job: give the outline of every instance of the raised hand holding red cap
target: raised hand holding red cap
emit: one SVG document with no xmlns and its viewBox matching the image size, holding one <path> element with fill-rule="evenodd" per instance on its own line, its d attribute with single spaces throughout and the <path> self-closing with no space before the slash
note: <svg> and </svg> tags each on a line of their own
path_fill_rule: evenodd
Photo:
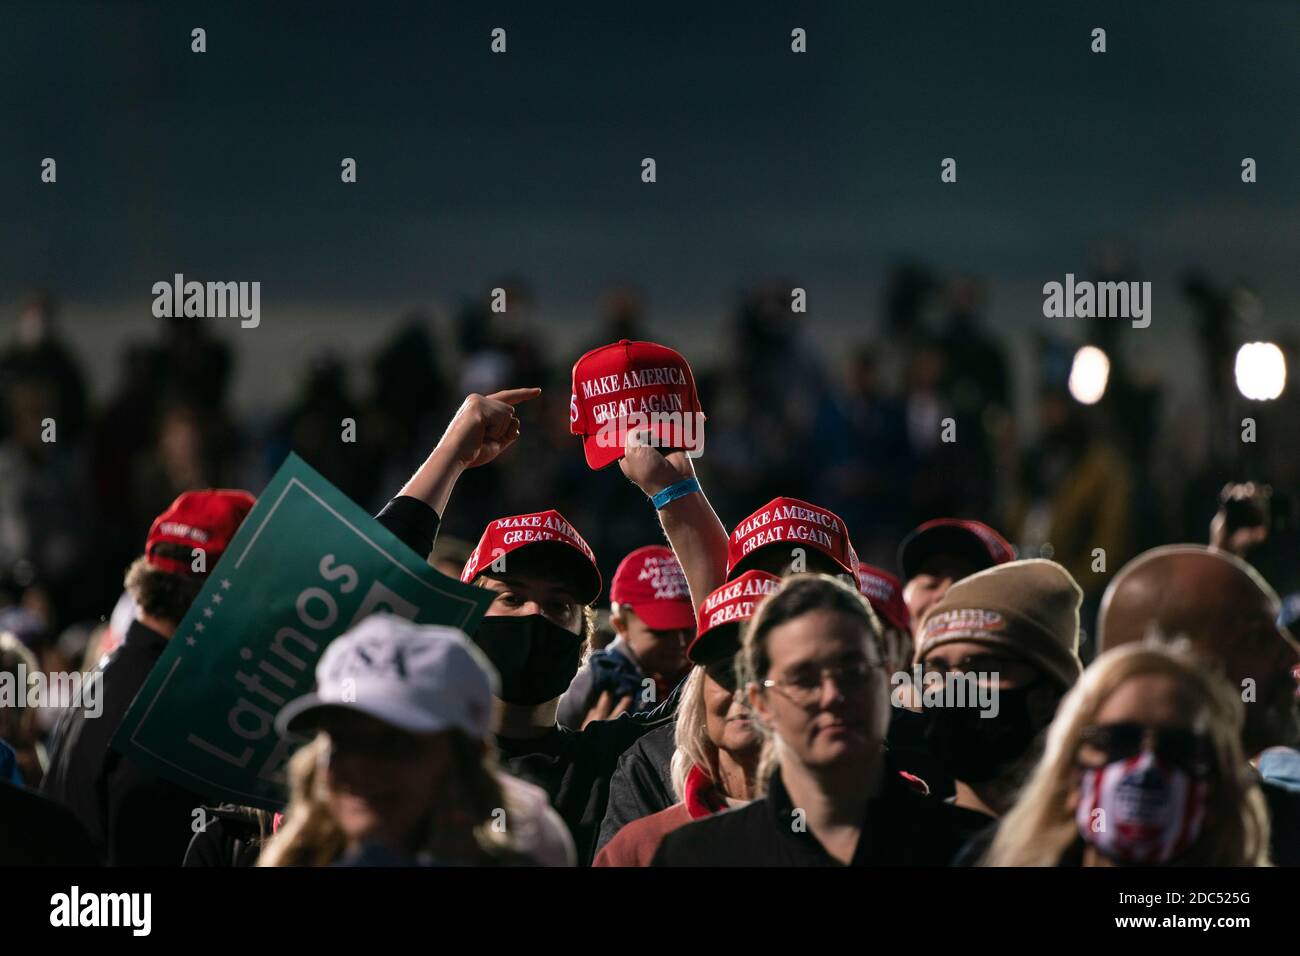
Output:
<svg viewBox="0 0 1300 956">
<path fill-rule="evenodd" d="M 625 476 L 635 484 L 648 496 L 652 496 L 673 484 L 687 478 L 696 477 L 692 461 L 684 451 L 672 451 L 666 456 L 657 448 L 649 444 L 641 444 L 640 433 L 630 433 L 623 458 L 618 462 Z"/>
</svg>

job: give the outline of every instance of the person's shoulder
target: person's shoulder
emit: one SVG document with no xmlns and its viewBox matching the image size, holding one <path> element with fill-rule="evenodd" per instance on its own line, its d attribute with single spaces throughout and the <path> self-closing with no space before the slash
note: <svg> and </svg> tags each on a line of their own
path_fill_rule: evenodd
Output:
<svg viewBox="0 0 1300 956">
<path fill-rule="evenodd" d="M 677 803 L 667 808 L 632 821 L 623 826 L 599 852 L 593 866 L 647 866 L 664 837 L 692 821 L 684 803 Z"/>
<path fill-rule="evenodd" d="M 0 865 L 96 865 L 100 863 L 90 837 L 72 811 L 57 801 L 22 787 L 0 781 Z"/>
<path fill-rule="evenodd" d="M 650 729 L 642 734 L 624 753 L 624 759 L 629 760 L 637 759 L 653 761 L 666 751 L 670 756 L 676 748 L 675 736 L 676 726 L 675 721 L 669 721 L 663 725 Z"/>
<path fill-rule="evenodd" d="M 753 844 L 749 837 L 767 825 L 770 808 L 767 798 L 760 798 L 745 805 L 690 822 L 664 834 L 652 865 L 671 866 L 718 865 L 735 861 L 735 856 Z"/>
<path fill-rule="evenodd" d="M 907 831 L 907 839 L 912 853 L 937 865 L 950 865 L 966 843 L 996 820 L 989 815 L 955 805 L 915 787 L 900 776 L 892 782 L 888 813 L 892 829 Z"/>
</svg>

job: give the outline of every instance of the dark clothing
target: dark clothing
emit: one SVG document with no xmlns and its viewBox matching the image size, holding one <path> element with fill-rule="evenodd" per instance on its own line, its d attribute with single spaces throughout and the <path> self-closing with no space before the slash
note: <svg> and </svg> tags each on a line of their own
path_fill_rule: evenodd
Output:
<svg viewBox="0 0 1300 956">
<path fill-rule="evenodd" d="M 997 819 L 990 818 L 984 827 L 971 834 L 968 840 L 955 857 L 952 863 L 953 867 L 973 867 L 978 866 L 981 860 L 990 847 L 998 831 L 999 823 Z"/>
<path fill-rule="evenodd" d="M 573 838 L 579 865 L 589 865 L 594 857 L 597 832 L 605 815 L 611 777 L 621 755 L 645 733 L 671 719 L 676 707 L 678 689 L 654 711 L 635 715 L 625 714 L 616 719 L 591 722 L 584 731 L 575 732 L 556 726 L 541 737 L 520 739 L 497 736 L 497 744 L 503 766 L 508 772 L 543 788 L 550 798 L 551 804 L 567 825 Z"/>
<path fill-rule="evenodd" d="M 192 812 L 204 802 L 198 795 L 149 772 L 109 746 L 130 705 L 166 647 L 168 639 L 136 620 L 129 628 L 122 643 L 88 679 L 97 682 L 102 714 L 90 718 L 84 708 L 68 711 L 55 727 L 50 742 L 50 767 L 41 787 L 45 794 L 66 805 L 87 831 L 97 852 L 111 865 L 180 866 L 192 834 Z"/>
<path fill-rule="evenodd" d="M 30 790 L 0 782 L 0 866 L 95 866 L 102 862 L 84 828 L 67 808 Z"/>
<path fill-rule="evenodd" d="M 1270 821 L 1270 859 L 1274 866 L 1300 866 L 1300 792 L 1267 780 L 1260 780 L 1260 785 L 1267 805 Z"/>
<path fill-rule="evenodd" d="M 408 496 L 397 496 L 389 501 L 375 517 L 383 526 L 406 544 L 424 561 L 431 554 L 440 524 L 440 517 L 433 508 L 421 500 Z"/>
<path fill-rule="evenodd" d="M 596 851 L 602 849 L 626 824 L 662 811 L 677 802 L 672 786 L 670 764 L 676 748 L 675 740 L 676 722 L 672 721 L 645 734 L 620 756 L 609 786 L 608 804 L 596 844 Z"/>
<path fill-rule="evenodd" d="M 264 826 L 256 811 L 249 808 L 233 806 L 203 807 L 206 825 L 192 837 L 183 862 L 185 867 L 250 867 L 256 863 L 265 840 L 271 837 L 269 815 Z"/>
<path fill-rule="evenodd" d="M 645 735 L 621 757 L 610 784 L 608 807 L 596 846 L 598 852 L 629 822 L 662 811 L 677 802 L 671 779 L 671 761 L 675 748 L 675 724 L 671 723 Z M 922 716 L 902 708 L 893 708 L 887 742 L 893 766 L 925 781 L 932 796 L 942 800 L 954 793 L 954 784 L 931 757 L 924 739 L 924 720 Z M 960 814 L 975 814 L 964 821 L 964 831 L 974 832 L 988 822 L 988 818 L 973 811 L 959 810 Z"/>
<path fill-rule="evenodd" d="M 745 806 L 694 822 L 665 835 L 651 866 L 838 866 L 808 827 L 798 828 L 799 817 L 777 771 L 771 778 L 767 796 Z M 860 837 L 850 865 L 855 866 L 948 866 L 963 843 L 955 821 L 954 807 L 918 791 L 886 760 L 879 791 L 868 803 Z"/>
</svg>

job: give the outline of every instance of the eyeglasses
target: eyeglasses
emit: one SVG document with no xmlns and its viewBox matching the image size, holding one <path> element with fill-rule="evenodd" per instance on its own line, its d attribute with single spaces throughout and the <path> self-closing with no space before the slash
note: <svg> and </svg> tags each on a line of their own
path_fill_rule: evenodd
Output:
<svg viewBox="0 0 1300 956">
<path fill-rule="evenodd" d="M 883 673 L 885 663 L 877 660 L 859 659 L 828 667 L 802 669 L 787 677 L 779 679 L 766 679 L 761 682 L 763 687 L 779 690 L 793 702 L 805 706 L 815 703 L 826 680 L 831 678 L 840 691 L 847 696 L 864 693 L 868 687 L 868 678 L 875 674 Z"/>
<path fill-rule="evenodd" d="M 1080 733 L 1080 745 L 1094 748 L 1105 755 L 1107 762 L 1129 759 L 1139 755 L 1145 749 L 1150 749 L 1162 763 L 1184 770 L 1194 777 L 1200 779 L 1212 775 L 1216 769 L 1212 742 L 1207 735 L 1184 729 L 1153 727 L 1134 722 L 1120 722 L 1087 727 Z"/>
</svg>

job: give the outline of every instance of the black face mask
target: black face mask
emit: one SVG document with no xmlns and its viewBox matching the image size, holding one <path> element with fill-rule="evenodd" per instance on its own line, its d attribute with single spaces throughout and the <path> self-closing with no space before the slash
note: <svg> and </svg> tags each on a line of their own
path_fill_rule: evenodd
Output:
<svg viewBox="0 0 1300 956">
<path fill-rule="evenodd" d="M 565 693 L 578 669 L 583 638 L 554 623 L 542 615 L 492 616 L 483 618 L 473 639 L 498 671 L 501 681 L 499 695 L 504 702 L 526 705 L 536 705 L 553 699 Z"/>
<path fill-rule="evenodd" d="M 979 707 L 926 707 L 923 712 L 926 718 L 925 736 L 933 757 L 954 779 L 968 783 L 984 782 L 995 778 L 1007 766 L 1025 753 L 1038 733 L 1029 714 L 1028 696 L 1036 684 L 1020 688 L 998 691 L 998 713 L 996 717 L 983 717 Z"/>
</svg>

